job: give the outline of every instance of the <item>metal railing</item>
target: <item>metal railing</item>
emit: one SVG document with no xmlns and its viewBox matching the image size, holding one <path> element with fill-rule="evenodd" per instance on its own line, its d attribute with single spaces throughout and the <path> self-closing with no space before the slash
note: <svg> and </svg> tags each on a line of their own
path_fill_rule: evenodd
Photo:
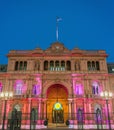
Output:
<svg viewBox="0 0 114 130">
<path fill-rule="evenodd" d="M 71 113 L 73 114 L 67 113 L 63 113 L 63 115 L 56 115 L 56 117 L 51 113 L 43 114 L 43 113 L 36 115 L 34 112 L 34 110 L 31 110 L 31 113 L 21 113 L 21 111 L 18 111 L 14 110 L 10 113 L 10 117 L 7 113 L 4 123 L 5 121 L 5 129 L 10 130 L 21 130 L 24 126 L 24 129 L 35 130 L 36 130 L 36 126 L 46 126 L 51 123 L 59 124 L 63 124 L 68 127 L 71 126 L 74 128 L 81 130 L 85 129 L 85 127 L 88 127 L 88 129 L 92 129 L 88 126 L 95 126 L 95 129 L 99 130 L 104 128 L 105 125 L 108 130 L 108 123 L 107 115 L 104 113 L 98 114 L 100 113 L 81 113 L 79 116 L 79 113 Z M 3 117 L 3 113 L 0 113 L 0 124 L 2 127 Z M 112 116 L 113 118 L 113 113 L 110 113 L 111 117 L 111 127 L 113 123 Z M 53 121 L 54 119 L 54 123 Z"/>
</svg>

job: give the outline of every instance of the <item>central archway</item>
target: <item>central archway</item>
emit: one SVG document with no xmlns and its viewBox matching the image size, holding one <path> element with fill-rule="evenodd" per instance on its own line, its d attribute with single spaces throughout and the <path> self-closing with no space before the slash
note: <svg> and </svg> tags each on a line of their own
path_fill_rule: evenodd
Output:
<svg viewBox="0 0 114 130">
<path fill-rule="evenodd" d="M 68 90 L 63 85 L 59 84 L 55 84 L 51 86 L 50 86 L 47 91 L 47 118 L 49 119 L 49 123 L 64 123 L 65 119 L 66 121 L 68 117 Z M 57 108 L 57 106 L 61 108 L 62 109 L 59 109 L 57 110 L 56 106 Z M 56 118 L 60 118 L 61 116 L 61 120 L 60 121 Z M 61 106 L 58 106 L 59 105 Z"/>
</svg>

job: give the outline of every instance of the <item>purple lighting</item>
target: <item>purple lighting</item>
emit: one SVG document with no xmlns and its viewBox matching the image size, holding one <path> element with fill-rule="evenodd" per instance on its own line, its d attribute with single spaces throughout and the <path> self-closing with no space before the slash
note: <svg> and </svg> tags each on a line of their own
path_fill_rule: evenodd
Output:
<svg viewBox="0 0 114 130">
<path fill-rule="evenodd" d="M 33 87 L 32 91 L 33 95 L 39 95 L 41 92 L 41 81 L 40 77 L 36 77 L 36 84 L 33 85 Z"/>
<path fill-rule="evenodd" d="M 101 92 L 99 84 L 97 81 L 94 81 L 92 84 L 92 90 L 93 94 L 97 95 L 100 94 L 100 90 Z"/>
<path fill-rule="evenodd" d="M 38 95 L 42 92 L 40 90 L 40 85 L 36 85 L 38 84 L 34 85 L 33 86 L 33 93 L 34 95 Z"/>
<path fill-rule="evenodd" d="M 2 83 L 0 81 L 0 92 L 2 92 Z"/>
<path fill-rule="evenodd" d="M 16 95 L 20 95 L 25 93 L 26 91 L 26 86 L 22 80 L 16 80 L 14 85 L 15 93 Z"/>
<path fill-rule="evenodd" d="M 75 94 L 80 95 L 84 94 L 83 93 L 83 88 L 81 84 L 76 84 L 75 89 Z"/>
</svg>

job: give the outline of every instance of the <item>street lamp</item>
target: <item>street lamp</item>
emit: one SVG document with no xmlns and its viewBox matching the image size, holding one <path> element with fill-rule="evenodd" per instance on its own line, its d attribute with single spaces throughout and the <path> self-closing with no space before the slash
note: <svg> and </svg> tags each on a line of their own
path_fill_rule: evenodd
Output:
<svg viewBox="0 0 114 130">
<path fill-rule="evenodd" d="M 3 98 L 4 100 L 4 108 L 3 121 L 2 130 L 4 130 L 4 127 L 6 115 L 6 109 L 7 101 L 8 99 L 13 97 L 13 93 L 11 92 L 1 92 L 0 94 L 0 98 Z"/>
<path fill-rule="evenodd" d="M 107 111 L 108 120 L 109 130 L 111 130 L 110 115 L 109 113 L 108 100 L 109 99 L 112 97 L 112 93 L 111 92 L 103 91 L 105 92 L 101 92 L 100 96 L 106 99 Z"/>
</svg>

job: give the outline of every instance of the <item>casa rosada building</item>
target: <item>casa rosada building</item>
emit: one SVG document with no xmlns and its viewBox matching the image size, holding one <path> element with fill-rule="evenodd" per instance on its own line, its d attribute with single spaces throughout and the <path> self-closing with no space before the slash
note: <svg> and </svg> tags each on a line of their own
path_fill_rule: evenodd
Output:
<svg viewBox="0 0 114 130">
<path fill-rule="evenodd" d="M 113 128 L 114 120 L 114 115 L 113 117 L 114 107 L 113 97 L 114 89 L 114 64 L 109 63 L 108 64 L 106 60 L 108 56 L 104 50 L 82 50 L 78 48 L 75 48 L 71 50 L 67 49 L 62 43 L 58 42 L 54 42 L 45 50 L 38 48 L 33 49 L 35 50 L 12 50 L 7 54 L 8 60 L 8 65 L 0 65 L 0 90 L 1 94 L 0 105 L 1 112 L 0 113 L 0 121 L 1 125 L 4 118 L 7 125 L 9 119 L 11 119 L 11 114 L 14 109 L 22 113 L 21 118 L 21 125 L 30 125 L 30 112 L 34 109 L 35 114 L 32 118 L 36 121 L 36 125 L 41 123 L 46 119 L 48 119 L 48 124 L 52 124 L 56 123 L 63 124 L 67 121 L 74 126 L 76 126 L 80 120 L 83 120 L 83 125 L 90 125 L 95 127 L 96 123 L 96 114 L 98 109 L 100 114 L 100 120 L 98 116 L 98 120 L 102 121 L 103 128 L 110 124 Z M 13 92 L 13 98 L 7 97 L 3 97 L 3 92 Z M 104 95 L 110 97 L 102 97 L 100 93 L 105 92 Z M 112 95 L 108 93 L 112 91 Z M 3 116 L 5 112 L 5 117 Z"/>
</svg>

